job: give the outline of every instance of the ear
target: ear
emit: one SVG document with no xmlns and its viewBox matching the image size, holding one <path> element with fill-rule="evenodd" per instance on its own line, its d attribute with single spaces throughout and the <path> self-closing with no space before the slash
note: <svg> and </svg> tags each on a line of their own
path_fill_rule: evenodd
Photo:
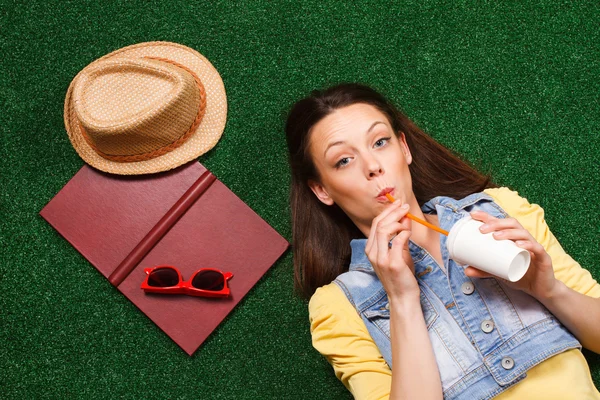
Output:
<svg viewBox="0 0 600 400">
<path fill-rule="evenodd" d="M 325 204 L 330 206 L 334 204 L 334 202 L 327 191 L 322 184 L 313 180 L 309 180 L 308 183 L 309 186 L 312 191 L 321 202 Z"/>
<path fill-rule="evenodd" d="M 407 144 L 405 134 L 402 132 L 400 132 L 399 139 L 400 145 L 402 150 L 404 154 L 408 165 L 412 164 L 412 156 L 409 148 Z"/>
</svg>

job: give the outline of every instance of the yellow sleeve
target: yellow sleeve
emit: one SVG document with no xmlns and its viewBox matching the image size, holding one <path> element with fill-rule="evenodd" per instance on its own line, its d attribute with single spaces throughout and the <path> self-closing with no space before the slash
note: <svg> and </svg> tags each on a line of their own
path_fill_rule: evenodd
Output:
<svg viewBox="0 0 600 400">
<path fill-rule="evenodd" d="M 494 188 L 485 190 L 510 216 L 518 220 L 547 251 L 552 260 L 556 278 L 564 283 L 569 287 L 578 292 L 591 297 L 600 297 L 600 286 L 591 274 L 565 252 L 560 244 L 551 232 L 544 218 L 544 211 L 539 205 L 530 203 L 515 192 L 507 188 Z"/>
<path fill-rule="evenodd" d="M 309 310 L 310 326 L 313 346 L 324 356 L 333 367 L 336 376 L 353 395 L 355 399 L 388 399 L 391 388 L 391 371 L 371 337 L 364 323 L 342 290 L 336 284 L 332 283 L 318 289 L 312 297 L 309 304 Z"/>
</svg>

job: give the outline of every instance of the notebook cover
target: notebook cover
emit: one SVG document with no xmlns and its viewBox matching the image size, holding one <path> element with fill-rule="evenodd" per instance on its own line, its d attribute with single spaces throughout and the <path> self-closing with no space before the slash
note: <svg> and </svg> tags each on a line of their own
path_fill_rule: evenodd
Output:
<svg viewBox="0 0 600 400">
<path fill-rule="evenodd" d="M 288 242 L 263 220 L 220 181 L 215 180 L 122 281 L 117 288 L 153 321 L 187 353 L 191 355 L 282 254 L 288 248 Z M 43 217 L 107 278 L 156 224 L 207 169 L 200 164 L 193 162 L 168 172 L 150 175 L 130 176 L 110 175 L 85 165 L 39 213 Z M 146 294 L 139 288 L 145 277 L 144 268 L 161 264 L 173 265 L 180 269 L 184 279 L 188 279 L 198 268 L 215 268 L 235 274 L 229 282 L 232 296 L 228 299 L 210 299 L 179 295 L 173 296 Z"/>
</svg>

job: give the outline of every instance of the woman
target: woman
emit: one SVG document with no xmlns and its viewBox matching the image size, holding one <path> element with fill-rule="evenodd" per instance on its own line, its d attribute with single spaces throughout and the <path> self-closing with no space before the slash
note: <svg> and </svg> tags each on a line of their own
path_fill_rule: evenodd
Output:
<svg viewBox="0 0 600 400">
<path fill-rule="evenodd" d="M 286 131 L 292 174 L 291 199 L 296 286 L 310 299 L 309 308 L 313 345 L 330 361 L 336 374 L 356 398 L 441 399 L 527 398 L 600 399 L 580 347 L 600 353 L 600 284 L 564 252 L 545 224 L 542 210 L 506 188 L 499 188 L 428 136 L 377 92 L 363 85 L 345 84 L 314 94 L 296 103 L 288 116 Z M 485 223 L 480 230 L 499 239 L 509 239 L 530 252 L 532 259 L 528 273 L 516 284 L 496 279 L 472 267 L 462 266 L 448 258 L 444 236 L 406 218 L 408 212 L 450 231 L 453 224 L 468 215 Z M 389 192 L 397 200 L 392 204 L 386 199 Z"/>
</svg>

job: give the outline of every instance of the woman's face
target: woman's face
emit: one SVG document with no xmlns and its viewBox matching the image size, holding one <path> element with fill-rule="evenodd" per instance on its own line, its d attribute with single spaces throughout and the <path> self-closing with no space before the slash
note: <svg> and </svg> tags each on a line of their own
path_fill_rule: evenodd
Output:
<svg viewBox="0 0 600 400">
<path fill-rule="evenodd" d="M 309 186 L 322 203 L 329 205 L 337 204 L 351 219 L 363 233 L 369 232 L 373 218 L 378 215 L 389 202 L 385 196 L 388 192 L 397 199 L 411 204 L 416 203 L 412 189 L 412 184 L 408 166 L 412 160 L 404 135 L 396 136 L 386 116 L 373 106 L 360 103 L 337 109 L 315 125 L 310 133 L 309 150 L 320 177 L 319 181 L 309 181 Z"/>
</svg>

